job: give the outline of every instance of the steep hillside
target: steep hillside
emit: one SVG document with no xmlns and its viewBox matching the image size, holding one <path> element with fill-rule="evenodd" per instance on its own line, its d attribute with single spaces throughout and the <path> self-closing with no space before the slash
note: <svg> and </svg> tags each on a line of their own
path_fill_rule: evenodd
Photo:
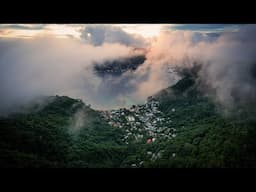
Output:
<svg viewBox="0 0 256 192">
<path fill-rule="evenodd" d="M 254 113 L 239 112 L 225 116 L 219 108 L 208 98 L 202 95 L 193 76 L 187 75 L 173 86 L 168 88 L 149 98 L 145 104 L 133 106 L 129 109 L 122 109 L 107 111 L 98 111 L 91 109 L 89 105 L 84 104 L 81 100 L 73 99 L 63 96 L 46 97 L 32 104 L 22 113 L 13 114 L 8 117 L 1 117 L 0 122 L 0 167 L 256 167 L 256 121 Z"/>
<path fill-rule="evenodd" d="M 1 118 L 0 123 L 0 167 L 88 167 L 113 167 L 120 163 L 122 156 L 122 146 L 118 140 L 120 137 L 121 132 L 111 127 L 102 120 L 98 113 L 83 103 L 79 100 L 72 99 L 68 97 L 61 97 L 57 96 L 48 98 L 43 102 L 47 103 L 41 110 L 32 110 L 34 112 L 13 115 L 7 118 Z M 37 104 L 33 106 L 35 109 L 39 106 Z"/>
</svg>

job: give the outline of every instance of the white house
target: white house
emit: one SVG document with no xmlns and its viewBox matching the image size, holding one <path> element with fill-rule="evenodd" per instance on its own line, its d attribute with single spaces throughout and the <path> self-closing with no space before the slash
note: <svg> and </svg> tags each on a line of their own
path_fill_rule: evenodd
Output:
<svg viewBox="0 0 256 192">
<path fill-rule="evenodd" d="M 127 116 L 127 120 L 130 121 L 135 121 L 135 118 L 132 116 Z"/>
</svg>

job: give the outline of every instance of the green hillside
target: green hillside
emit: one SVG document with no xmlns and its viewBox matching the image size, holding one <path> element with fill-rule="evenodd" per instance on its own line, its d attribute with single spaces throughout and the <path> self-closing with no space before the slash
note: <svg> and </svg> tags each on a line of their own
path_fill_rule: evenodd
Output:
<svg viewBox="0 0 256 192">
<path fill-rule="evenodd" d="M 114 129 L 105 123 L 100 117 L 97 112 L 91 109 L 79 100 L 72 99 L 68 97 L 58 97 L 50 97 L 51 102 L 42 109 L 28 114 L 17 114 L 6 118 L 2 118 L 0 122 L 0 166 L 3 167 L 108 167 L 117 166 L 122 158 L 122 146 L 118 140 L 121 131 Z M 85 122 L 80 126 L 75 124 L 78 113 Z"/>
<path fill-rule="evenodd" d="M 188 75 L 173 86 L 168 88 L 149 98 L 147 104 L 134 106 L 129 109 L 122 109 L 107 111 L 95 111 L 81 101 L 64 96 L 46 97 L 30 106 L 29 112 L 16 114 L 0 118 L 0 167 L 130 167 L 256 167 L 256 113 L 243 111 L 229 115 L 223 115 L 222 111 L 208 98 L 203 96 L 197 88 L 197 84 L 193 77 Z"/>
</svg>

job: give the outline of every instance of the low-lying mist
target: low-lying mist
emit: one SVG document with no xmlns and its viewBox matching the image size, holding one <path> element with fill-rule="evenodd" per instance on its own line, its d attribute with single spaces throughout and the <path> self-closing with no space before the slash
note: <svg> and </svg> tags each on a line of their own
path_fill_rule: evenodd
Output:
<svg viewBox="0 0 256 192">
<path fill-rule="evenodd" d="M 99 43 L 96 36 L 90 36 L 90 40 L 83 41 L 74 39 L 59 39 L 52 37 L 44 37 L 29 39 L 0 39 L 0 114 L 9 113 L 18 105 L 26 103 L 39 96 L 56 95 L 65 95 L 76 98 L 80 98 L 86 103 L 90 103 L 94 109 L 108 109 L 127 106 L 145 101 L 147 97 L 175 83 L 181 78 L 176 68 L 190 68 L 195 62 L 202 63 L 197 77 L 203 84 L 202 89 L 205 94 L 223 106 L 229 108 L 239 105 L 254 108 L 256 101 L 256 39 L 255 35 L 256 25 L 243 25 L 238 32 L 223 32 L 217 35 L 186 31 L 164 31 L 149 41 L 139 37 L 133 38 L 131 34 L 117 33 L 120 37 L 107 39 L 102 37 L 103 32 L 97 33 L 98 28 L 90 29 L 90 33 L 101 34 L 101 39 Z M 95 63 L 101 63 L 115 61 L 139 56 L 143 54 L 144 61 L 132 70 L 124 70 L 121 74 L 104 77 L 95 74 Z M 143 52 L 133 48 L 142 44 Z M 82 33 L 81 38 L 85 38 L 87 31 Z M 129 41 L 121 38 L 131 39 Z"/>
</svg>

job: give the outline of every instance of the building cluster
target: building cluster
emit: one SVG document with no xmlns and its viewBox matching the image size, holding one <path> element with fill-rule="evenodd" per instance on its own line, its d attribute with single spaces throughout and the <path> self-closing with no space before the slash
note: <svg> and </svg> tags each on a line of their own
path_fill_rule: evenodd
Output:
<svg viewBox="0 0 256 192">
<path fill-rule="evenodd" d="M 101 111 L 102 115 L 107 121 L 111 126 L 117 127 L 123 129 L 125 132 L 124 137 L 121 139 L 127 144 L 134 142 L 144 142 L 148 144 L 155 142 L 160 139 L 170 139 L 176 136 L 176 129 L 172 127 L 172 120 L 164 114 L 159 110 L 159 102 L 151 97 L 145 104 L 141 105 L 134 105 L 129 108 L 122 108 L 117 110 L 105 111 Z M 175 109 L 172 110 L 175 112 Z"/>
</svg>

